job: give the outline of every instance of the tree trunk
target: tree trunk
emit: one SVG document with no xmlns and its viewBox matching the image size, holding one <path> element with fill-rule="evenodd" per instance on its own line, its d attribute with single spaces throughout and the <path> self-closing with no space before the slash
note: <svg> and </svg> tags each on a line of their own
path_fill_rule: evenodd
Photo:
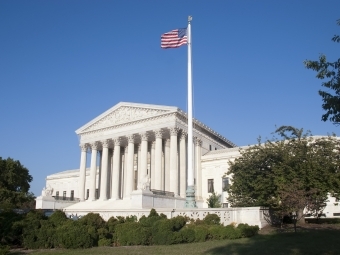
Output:
<svg viewBox="0 0 340 255">
<path fill-rule="evenodd" d="M 303 212 L 304 211 L 304 207 L 303 209 L 299 209 L 298 214 L 299 215 L 298 222 L 300 225 L 304 225 L 306 224 L 305 220 L 305 216 Z"/>
</svg>

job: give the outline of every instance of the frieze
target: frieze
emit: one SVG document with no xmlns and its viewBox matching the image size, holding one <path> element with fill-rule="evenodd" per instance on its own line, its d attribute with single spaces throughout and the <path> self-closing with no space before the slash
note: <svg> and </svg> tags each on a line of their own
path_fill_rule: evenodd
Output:
<svg viewBox="0 0 340 255">
<path fill-rule="evenodd" d="M 110 113 L 103 118 L 98 121 L 85 129 L 83 132 L 86 132 L 95 130 L 100 129 L 111 126 L 138 120 L 168 112 L 169 111 L 157 109 L 140 108 L 134 107 L 123 106 Z"/>
<path fill-rule="evenodd" d="M 127 123 L 116 125 L 95 130 L 86 132 L 83 132 L 80 134 L 81 138 L 88 139 L 94 138 L 102 136 L 104 132 L 110 131 L 116 129 L 123 128 L 129 126 L 145 123 L 144 127 L 145 126 L 150 126 L 158 124 L 167 123 L 168 123 L 169 119 L 170 115 L 171 116 L 175 117 L 176 113 L 169 113 L 163 115 L 147 118 Z"/>
</svg>

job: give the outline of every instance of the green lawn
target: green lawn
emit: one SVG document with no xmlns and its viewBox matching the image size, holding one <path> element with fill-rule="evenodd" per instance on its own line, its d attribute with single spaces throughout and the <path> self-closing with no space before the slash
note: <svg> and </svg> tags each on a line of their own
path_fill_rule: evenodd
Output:
<svg viewBox="0 0 340 255">
<path fill-rule="evenodd" d="M 53 254 L 80 255 L 88 255 L 92 254 L 101 255 L 113 254 L 117 255 L 124 254 L 136 254 L 143 255 L 160 254 L 169 255 L 173 254 L 177 255 L 184 254 L 188 255 L 211 254 L 244 255 L 259 255 L 287 255 L 292 254 L 297 255 L 301 254 L 316 255 L 331 255 L 340 254 L 340 230 L 315 230 L 308 232 L 286 233 L 259 235 L 254 237 L 235 240 L 209 241 L 202 243 L 185 244 L 166 246 L 148 246 L 118 247 L 103 247 L 80 250 L 47 250 L 30 252 L 30 254 L 38 255 Z M 13 252 L 17 255 L 24 254 L 23 252 Z"/>
</svg>

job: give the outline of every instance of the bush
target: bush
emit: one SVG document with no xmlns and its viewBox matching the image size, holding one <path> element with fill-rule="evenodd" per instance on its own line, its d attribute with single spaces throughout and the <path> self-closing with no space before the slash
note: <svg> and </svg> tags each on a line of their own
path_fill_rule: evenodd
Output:
<svg viewBox="0 0 340 255">
<path fill-rule="evenodd" d="M 249 237 L 253 236 L 257 234 L 259 230 L 259 227 L 257 226 L 250 226 L 247 224 L 239 224 L 237 227 L 237 228 L 240 232 L 243 238 L 244 237 Z"/>
<path fill-rule="evenodd" d="M 36 234 L 36 238 L 35 247 L 40 248 L 48 249 L 50 248 L 54 248 L 56 244 L 56 228 L 51 221 L 47 220 L 42 220 L 40 221 L 41 227 L 37 230 Z"/>
<path fill-rule="evenodd" d="M 134 222 L 127 222 L 123 224 L 118 224 L 115 229 L 114 240 L 115 245 L 119 246 L 124 245 L 149 245 L 151 240 L 151 228 L 143 227 L 140 223 Z"/>
<path fill-rule="evenodd" d="M 70 248 L 74 249 L 81 248 L 89 248 L 93 246 L 93 241 L 86 227 L 77 221 L 71 221 L 67 222 L 63 225 L 57 228 L 56 234 L 58 242 L 59 247 L 68 249 Z"/>
<path fill-rule="evenodd" d="M 180 230 L 181 235 L 182 239 L 181 237 L 183 243 L 191 243 L 195 241 L 195 232 L 194 228 L 190 227 L 185 227 Z"/>
<path fill-rule="evenodd" d="M 0 243 L 0 255 L 6 255 L 10 254 L 10 247 L 6 245 L 1 245 Z"/>
<path fill-rule="evenodd" d="M 149 216 L 147 217 L 143 215 L 139 220 L 139 222 L 142 226 L 147 227 L 152 227 L 155 222 L 162 219 L 166 219 L 166 216 L 163 214 L 159 215 L 156 211 L 155 209 L 151 209 Z"/>
<path fill-rule="evenodd" d="M 69 220 L 64 212 L 59 210 L 56 210 L 48 219 L 53 225 L 57 227 L 64 224 L 65 222 Z"/>
<path fill-rule="evenodd" d="M 228 239 L 238 239 L 242 237 L 242 235 L 240 231 L 240 230 L 235 228 L 234 225 L 229 225 L 224 227 L 223 233 L 227 240 Z"/>
<path fill-rule="evenodd" d="M 209 233 L 208 228 L 204 225 L 199 225 L 194 228 L 195 232 L 195 242 L 205 242 L 209 237 Z"/>
<path fill-rule="evenodd" d="M 88 214 L 82 217 L 78 220 L 81 224 L 89 226 L 92 226 L 96 228 L 94 229 L 98 229 L 103 227 L 107 224 L 106 223 L 101 216 L 97 213 L 88 213 Z"/>
<path fill-rule="evenodd" d="M 98 245 L 99 246 L 112 246 L 112 239 L 104 238 L 100 239 L 99 238 Z"/>
<path fill-rule="evenodd" d="M 40 244 L 38 241 L 38 236 L 39 230 L 41 227 L 41 222 L 47 221 L 47 217 L 43 214 L 43 212 L 39 210 L 34 210 L 29 212 L 23 220 L 22 220 L 20 224 L 21 224 L 23 228 L 22 233 L 23 231 L 23 246 L 26 248 L 32 249 L 36 249 L 40 248 Z"/>
<path fill-rule="evenodd" d="M 22 228 L 23 228 L 22 224 L 18 224 L 24 217 L 24 215 L 15 213 L 11 210 L 9 211 L 4 211 L 0 213 L 0 240 L 2 244 L 15 245 L 21 245 L 22 243 Z"/>
<path fill-rule="evenodd" d="M 219 240 L 226 239 L 227 235 L 225 229 L 225 227 L 221 225 L 212 225 L 214 226 L 210 226 L 208 230 L 209 232 L 209 238 L 213 240 Z"/>
<path fill-rule="evenodd" d="M 182 216 L 178 216 L 171 219 L 161 219 L 155 222 L 152 227 L 152 242 L 153 244 L 162 245 L 167 245 L 179 243 L 183 242 L 183 240 L 182 233 L 178 233 L 186 224 L 187 220 L 188 219 Z"/>
<path fill-rule="evenodd" d="M 113 217 L 109 218 L 109 219 L 106 224 L 108 228 L 109 233 L 114 234 L 116 226 L 119 224 L 120 224 L 124 223 L 122 222 L 118 219 L 114 217 Z"/>
<path fill-rule="evenodd" d="M 203 220 L 204 224 L 211 225 L 219 225 L 220 223 L 220 217 L 216 214 L 208 214 L 208 216 L 207 214 Z"/>
</svg>

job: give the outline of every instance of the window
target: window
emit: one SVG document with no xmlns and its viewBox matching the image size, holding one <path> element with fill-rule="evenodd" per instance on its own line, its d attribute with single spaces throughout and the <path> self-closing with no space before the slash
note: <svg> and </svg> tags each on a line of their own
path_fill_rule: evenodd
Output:
<svg viewBox="0 0 340 255">
<path fill-rule="evenodd" d="M 71 190 L 70 200 L 73 201 L 74 199 L 74 190 Z"/>
<path fill-rule="evenodd" d="M 214 179 L 208 179 L 208 193 L 213 193 L 214 191 Z"/>
<path fill-rule="evenodd" d="M 228 208 L 228 203 L 222 203 L 222 208 Z"/>
<path fill-rule="evenodd" d="M 209 146 L 209 150 L 211 151 L 212 150 L 212 146 L 210 144 Z"/>
<path fill-rule="evenodd" d="M 63 200 L 66 200 L 66 191 L 63 191 Z"/>
<path fill-rule="evenodd" d="M 333 216 L 340 216 L 340 213 L 333 213 Z"/>
<path fill-rule="evenodd" d="M 222 180 L 222 189 L 223 191 L 227 191 L 227 190 L 229 187 L 229 178 L 227 177 L 223 177 Z"/>
<path fill-rule="evenodd" d="M 89 189 L 87 189 L 86 194 L 86 200 L 88 200 L 89 196 Z"/>
<path fill-rule="evenodd" d="M 99 199 L 99 190 L 97 188 L 95 191 L 95 198 L 98 199 Z"/>
<path fill-rule="evenodd" d="M 59 198 L 59 191 L 56 191 L 56 195 L 55 196 L 58 201 Z"/>
</svg>

